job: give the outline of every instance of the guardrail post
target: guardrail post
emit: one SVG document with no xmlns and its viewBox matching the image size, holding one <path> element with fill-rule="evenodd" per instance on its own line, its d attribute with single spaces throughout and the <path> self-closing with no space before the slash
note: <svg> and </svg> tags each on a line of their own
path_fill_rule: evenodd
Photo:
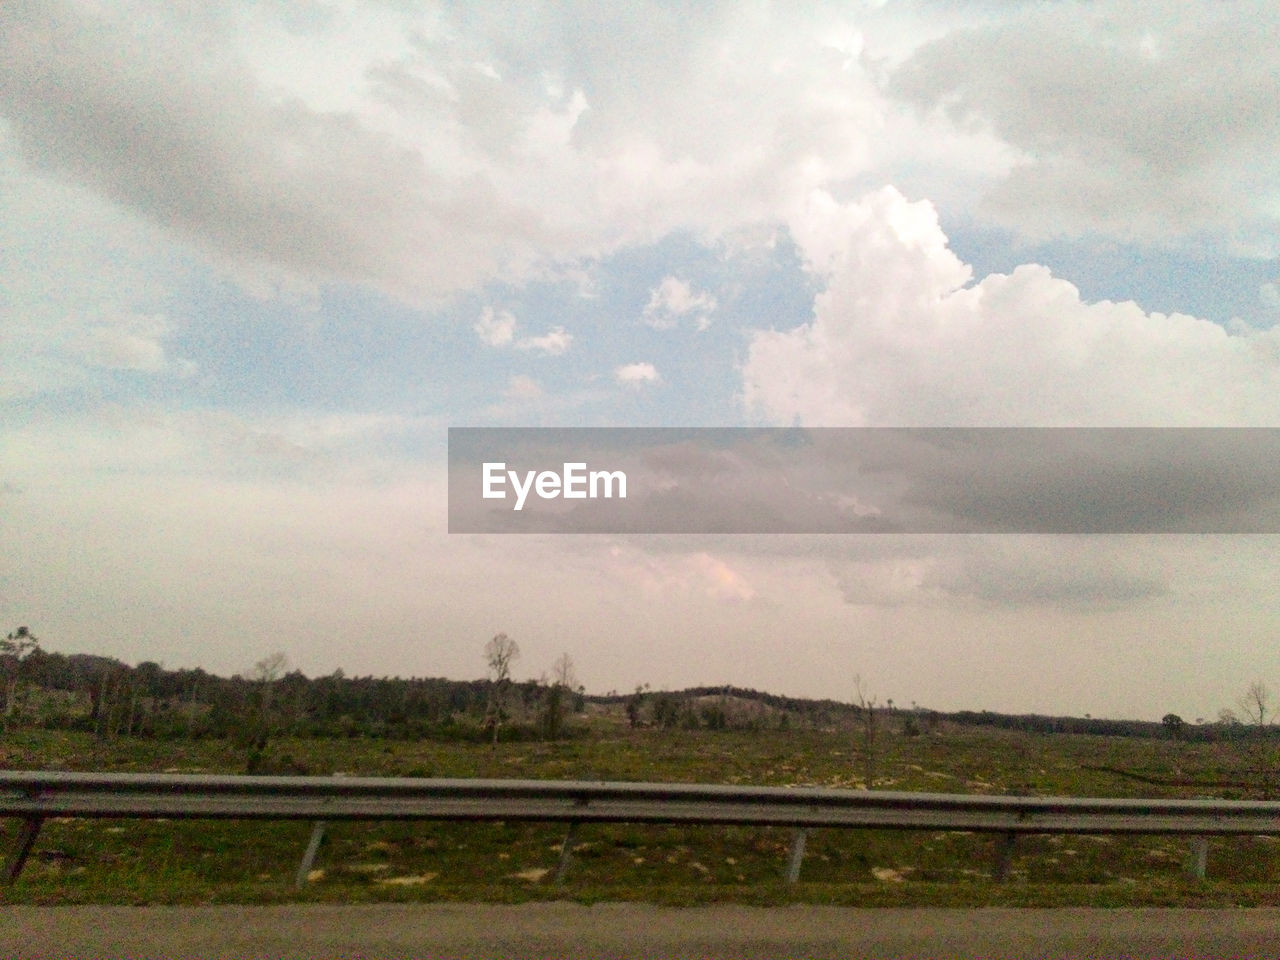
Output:
<svg viewBox="0 0 1280 960">
<path fill-rule="evenodd" d="M 556 872 L 554 878 L 554 883 L 559 886 L 563 882 L 572 858 L 572 848 L 576 838 L 578 825 L 577 821 L 571 821 L 563 842 Z"/>
<path fill-rule="evenodd" d="M 307 883 L 309 874 L 312 868 L 325 832 L 325 821 L 315 821 L 309 841 L 298 868 L 295 880 L 295 888 L 300 889 Z"/>
<path fill-rule="evenodd" d="M 790 855 L 785 881 L 789 884 L 795 884 L 798 880 L 805 852 L 808 832 L 808 828 L 797 828 L 794 835 Z"/>
<path fill-rule="evenodd" d="M 1207 864 L 1208 840 L 1207 836 L 1197 835 L 1192 838 L 1191 845 L 1191 857 L 1189 867 L 1192 874 L 1199 880 L 1204 880 L 1206 876 Z"/>
<path fill-rule="evenodd" d="M 16 847 L 5 872 L 6 884 L 12 884 L 16 881 L 22 870 L 42 826 L 44 820 L 44 816 L 29 816 L 24 818 L 23 825 L 20 830 Z"/>
<path fill-rule="evenodd" d="M 1003 882 L 1007 879 L 1017 834 L 1013 832 L 1005 832 L 997 840 L 993 873 L 993 877 L 996 882 Z"/>
</svg>

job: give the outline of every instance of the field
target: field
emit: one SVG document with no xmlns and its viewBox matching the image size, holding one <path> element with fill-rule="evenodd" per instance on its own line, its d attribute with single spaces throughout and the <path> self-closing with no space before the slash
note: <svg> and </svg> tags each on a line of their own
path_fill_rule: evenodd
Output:
<svg viewBox="0 0 1280 960">
<path fill-rule="evenodd" d="M 784 829 L 604 825 L 580 827 L 571 870 L 562 886 L 551 883 L 565 829 L 541 824 L 338 823 L 330 825 L 309 885 L 295 892 L 292 879 L 311 827 L 307 823 L 58 820 L 47 823 L 20 881 L 0 894 L 6 902 L 209 903 L 222 902 L 578 899 L 695 902 L 992 905 L 1280 904 L 1280 843 L 1268 838 L 1214 839 L 1205 882 L 1186 872 L 1187 838 L 1033 836 L 1019 839 L 1007 883 L 991 879 L 994 838 L 962 833 L 821 830 L 811 833 L 800 884 L 781 882 L 792 834 Z M 366 739 L 279 739 L 268 748 L 273 762 L 316 774 L 626 780 L 863 787 L 857 734 L 849 730 L 730 731 L 629 729 L 619 717 L 595 716 L 566 741 L 486 744 Z M 1194 796 L 1190 788 L 1157 786 L 1091 768 L 1134 770 L 1154 780 L 1209 778 L 1232 763 L 1223 745 L 1154 739 L 1030 733 L 944 724 L 933 732 L 909 737 L 891 721 L 876 743 L 876 788 L 940 792 L 1099 796 Z M 0 745 L 0 764 L 5 768 L 240 773 L 244 759 L 227 740 L 97 740 L 88 734 L 31 730 L 9 733 Z M 7 852 L 16 837 L 17 822 L 6 821 L 1 839 Z"/>
</svg>

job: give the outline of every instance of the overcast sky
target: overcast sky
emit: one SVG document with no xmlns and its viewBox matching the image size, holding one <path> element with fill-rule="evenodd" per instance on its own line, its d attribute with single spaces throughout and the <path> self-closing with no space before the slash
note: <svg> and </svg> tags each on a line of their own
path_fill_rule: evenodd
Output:
<svg viewBox="0 0 1280 960">
<path fill-rule="evenodd" d="M 536 677 L 567 651 L 591 692 L 723 683 L 848 700 L 858 673 L 868 692 L 904 705 L 1141 717 L 1214 717 L 1257 678 L 1280 690 L 1280 540 L 1273 536 L 510 536 L 446 534 L 448 426 L 1280 426 L 1280 13 L 1273 1 L 696 3 L 76 2 L 6 0 L 0 7 L 0 485 L 0 629 L 28 625 L 48 648 L 237 673 L 276 650 L 307 673 L 480 677 L 484 642 L 504 630 L 522 646 L 517 677 Z"/>
</svg>

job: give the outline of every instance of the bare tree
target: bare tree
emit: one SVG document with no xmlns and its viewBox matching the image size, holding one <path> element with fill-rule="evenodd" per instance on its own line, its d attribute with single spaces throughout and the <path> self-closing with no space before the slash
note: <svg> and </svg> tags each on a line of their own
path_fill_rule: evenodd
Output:
<svg viewBox="0 0 1280 960">
<path fill-rule="evenodd" d="M 574 690 L 578 684 L 574 662 L 566 651 L 560 655 L 554 662 L 552 666 L 552 681 L 554 685 L 566 690 Z"/>
<path fill-rule="evenodd" d="M 552 665 L 552 675 L 549 681 L 545 674 L 539 679 L 542 689 L 538 721 L 540 733 L 546 740 L 558 740 L 563 733 L 565 717 L 569 706 L 568 699 L 572 694 L 577 681 L 572 658 L 566 653 L 562 653 Z"/>
<path fill-rule="evenodd" d="M 1254 680 L 1237 702 L 1242 715 L 1238 718 L 1228 710 L 1220 712 L 1220 722 L 1234 721 L 1238 733 L 1233 739 L 1233 749 L 1246 765 L 1249 777 L 1263 799 L 1271 799 L 1276 792 L 1277 774 L 1280 770 L 1280 755 L 1271 736 L 1270 722 L 1273 718 L 1272 695 L 1268 687 L 1260 680 Z"/>
<path fill-rule="evenodd" d="M 277 726 L 274 708 L 274 695 L 277 682 L 288 669 L 288 659 L 283 652 L 277 652 L 256 662 L 245 678 L 255 686 L 250 693 L 251 704 L 248 715 L 238 738 L 246 750 L 246 773 L 252 774 L 259 772 L 267 745 Z"/>
<path fill-rule="evenodd" d="M 1238 702 L 1246 721 L 1257 726 L 1265 726 L 1272 712 L 1271 707 L 1272 695 L 1266 685 L 1259 680 L 1255 680 L 1247 689 Z"/>
<path fill-rule="evenodd" d="M 520 656 L 519 645 L 505 633 L 498 633 L 485 646 L 485 656 L 492 680 L 496 683 L 505 683 L 510 681 L 510 672 L 512 663 Z"/>
<path fill-rule="evenodd" d="M 506 703 L 511 681 L 511 665 L 520 655 L 519 645 L 505 633 L 498 633 L 486 644 L 484 652 L 491 682 L 489 699 L 484 722 L 484 728 L 492 734 L 492 746 L 496 747 L 501 725 L 508 718 Z"/>
<path fill-rule="evenodd" d="M 875 766 L 875 755 L 878 720 L 877 716 L 878 702 L 875 697 L 866 693 L 861 675 L 857 674 L 854 678 L 855 702 L 858 712 L 858 726 L 860 735 L 866 788 L 871 790 L 874 786 Z"/>
<path fill-rule="evenodd" d="M 282 652 L 277 652 L 255 663 L 248 675 L 248 679 L 258 684 L 260 693 L 259 699 L 260 707 L 265 712 L 271 708 L 276 681 L 283 677 L 289 666 L 288 657 Z"/>
</svg>

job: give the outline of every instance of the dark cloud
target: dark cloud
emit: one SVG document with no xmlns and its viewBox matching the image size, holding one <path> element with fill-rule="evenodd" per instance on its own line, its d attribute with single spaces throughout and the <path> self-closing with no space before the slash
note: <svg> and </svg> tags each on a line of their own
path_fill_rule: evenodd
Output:
<svg viewBox="0 0 1280 960">
<path fill-rule="evenodd" d="M 1133 574 L 1105 563 L 1085 563 L 1071 567 L 1060 559 L 1051 560 L 1026 554 L 996 562 L 979 554 L 945 572 L 927 577 L 921 584 L 924 593 L 934 589 L 950 597 L 969 598 L 994 607 L 1049 607 L 1079 611 L 1105 611 L 1129 608 L 1164 596 L 1169 588 L 1161 578 Z"/>
<path fill-rule="evenodd" d="M 1167 238 L 1208 229 L 1234 234 L 1250 223 L 1274 237 L 1280 163 L 1280 46 L 1274 41 L 1280 22 L 1275 5 L 1264 0 L 1242 4 L 1166 3 L 1037 3 L 1001 20 L 951 32 L 923 46 L 893 74 L 890 91 L 924 108 L 941 110 L 961 127 L 988 129 L 1027 155 L 988 197 L 988 210 L 1034 234 L 1105 232 L 1138 238 Z"/>
<path fill-rule="evenodd" d="M 302 276 L 367 280 L 410 297 L 466 287 L 495 268 L 504 246 L 497 238 L 522 233 L 521 215 L 496 203 L 491 186 L 480 176 L 450 182 L 430 174 L 420 153 L 370 128 L 351 113 L 317 111 L 296 100 L 269 98 L 224 36 L 202 34 L 163 16 L 105 16 L 51 0 L 13 5 L 0 18 L 0 104 L 29 163 L 84 184 L 240 264 L 269 263 Z"/>
</svg>

